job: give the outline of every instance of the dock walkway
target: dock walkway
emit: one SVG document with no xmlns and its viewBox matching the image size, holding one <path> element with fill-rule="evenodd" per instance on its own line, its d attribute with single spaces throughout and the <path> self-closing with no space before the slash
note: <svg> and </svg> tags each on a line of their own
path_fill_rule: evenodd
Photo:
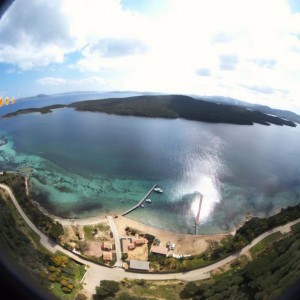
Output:
<svg viewBox="0 0 300 300">
<path fill-rule="evenodd" d="M 123 213 L 122 212 L 122 216 L 124 216 L 136 209 L 143 204 L 143 203 L 146 199 L 157 186 L 157 184 L 155 184 L 148 192 L 138 203 L 139 204 L 137 204 L 129 209 Z"/>
<path fill-rule="evenodd" d="M 203 197 L 203 196 L 200 192 L 200 199 L 199 203 L 198 212 L 195 218 L 195 222 L 194 224 L 195 228 L 195 232 L 196 236 L 198 234 L 197 231 L 198 228 L 196 227 L 199 225 L 200 219 L 200 214 L 202 205 Z"/>
</svg>

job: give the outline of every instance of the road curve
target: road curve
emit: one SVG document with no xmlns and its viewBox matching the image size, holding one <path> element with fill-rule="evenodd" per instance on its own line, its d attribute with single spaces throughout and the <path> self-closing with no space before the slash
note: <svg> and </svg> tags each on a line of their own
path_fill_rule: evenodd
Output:
<svg viewBox="0 0 300 300">
<path fill-rule="evenodd" d="M 167 274 L 135 273 L 127 272 L 123 269 L 117 268 L 109 268 L 93 263 L 81 258 L 52 241 L 33 224 L 26 215 L 18 203 L 10 188 L 4 184 L 0 184 L 0 187 L 7 192 L 16 208 L 23 219 L 34 232 L 40 236 L 40 243 L 47 249 L 53 253 L 57 251 L 60 251 L 74 260 L 79 262 L 88 266 L 88 270 L 84 279 L 84 288 L 90 293 L 95 293 L 95 289 L 101 280 L 114 280 L 119 281 L 124 278 L 154 280 L 169 280 L 173 279 L 189 281 L 201 280 L 210 277 L 210 272 L 232 261 L 242 255 L 268 236 L 276 232 L 286 233 L 290 231 L 292 226 L 300 222 L 300 218 L 285 225 L 280 226 L 270 230 L 262 234 L 256 238 L 248 245 L 239 251 L 217 262 L 206 267 L 187 272 Z"/>
</svg>

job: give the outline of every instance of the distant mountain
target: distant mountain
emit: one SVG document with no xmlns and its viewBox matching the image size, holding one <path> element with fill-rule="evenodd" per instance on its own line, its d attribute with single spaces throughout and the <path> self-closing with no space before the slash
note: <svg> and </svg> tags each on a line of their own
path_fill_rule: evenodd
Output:
<svg viewBox="0 0 300 300">
<path fill-rule="evenodd" d="M 286 110 L 274 109 L 267 106 L 258 104 L 254 104 L 243 101 L 228 97 L 216 96 L 192 96 L 196 99 L 203 100 L 216 103 L 234 105 L 262 112 L 263 113 L 277 116 L 297 123 L 300 124 L 300 115 L 297 114 L 293 112 Z"/>
<path fill-rule="evenodd" d="M 127 92 L 115 91 L 102 92 L 92 91 L 79 91 L 75 92 L 69 92 L 49 95 L 41 94 L 34 96 L 23 98 L 19 98 L 14 105 L 2 106 L 0 110 L 0 116 L 20 110 L 30 108 L 39 108 L 53 105 L 58 104 L 62 104 L 66 105 L 77 101 L 88 100 L 112 98 L 120 98 L 124 97 L 137 96 L 145 94 L 141 92 L 133 92 L 125 91 Z"/>
<path fill-rule="evenodd" d="M 33 112 L 48 113 L 57 108 L 66 107 L 70 107 L 80 111 L 102 112 L 110 114 L 148 117 L 173 118 L 182 118 L 191 120 L 215 123 L 224 123 L 246 125 L 252 125 L 255 123 L 266 125 L 274 124 L 295 127 L 296 125 L 293 121 L 287 120 L 273 115 L 275 110 L 271 110 L 272 114 L 262 112 L 242 105 L 222 104 L 211 101 L 203 100 L 181 95 L 144 95 L 131 97 L 79 101 L 69 104 L 45 106 L 41 108 L 32 108 L 19 110 L 5 115 L 7 117 Z"/>
<path fill-rule="evenodd" d="M 250 109 L 235 105 L 220 104 L 193 98 L 188 96 L 178 95 L 156 95 L 154 96 L 140 96 L 117 99 L 109 99 L 86 101 L 82 101 L 71 104 L 69 107 L 73 107 L 79 111 L 85 111 L 104 112 L 109 114 L 126 115 L 150 117 L 177 118 L 182 118 L 192 120 L 216 123 L 227 123 L 245 125 L 253 125 L 253 123 L 257 123 L 265 125 L 275 124 L 295 127 L 296 126 L 293 122 Z"/>
</svg>

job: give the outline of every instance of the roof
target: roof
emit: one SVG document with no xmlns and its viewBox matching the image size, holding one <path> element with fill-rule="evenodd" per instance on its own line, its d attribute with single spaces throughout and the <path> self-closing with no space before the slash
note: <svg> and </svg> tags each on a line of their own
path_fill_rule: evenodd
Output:
<svg viewBox="0 0 300 300">
<path fill-rule="evenodd" d="M 107 249 L 112 250 L 112 243 L 110 242 L 104 242 L 103 244 L 103 248 Z"/>
<path fill-rule="evenodd" d="M 128 250 L 131 250 L 135 249 L 135 244 L 134 243 L 130 243 L 129 245 L 128 243 Z"/>
<path fill-rule="evenodd" d="M 128 247 L 130 243 L 131 245 L 131 240 L 129 239 L 121 239 L 122 245 L 122 250 L 123 252 L 127 252 L 128 251 Z"/>
<path fill-rule="evenodd" d="M 165 246 L 152 246 L 151 251 L 153 253 L 159 254 L 167 256 L 168 250 Z"/>
<path fill-rule="evenodd" d="M 146 243 L 146 240 L 142 238 L 138 238 L 140 239 L 137 239 L 133 242 L 137 245 L 142 245 Z"/>
<path fill-rule="evenodd" d="M 106 260 L 111 261 L 112 259 L 112 252 L 109 252 L 103 251 L 103 260 Z"/>
<path fill-rule="evenodd" d="M 149 271 L 150 267 L 150 262 L 146 261 L 130 260 L 129 263 L 129 267 L 130 269 L 139 270 Z"/>
</svg>

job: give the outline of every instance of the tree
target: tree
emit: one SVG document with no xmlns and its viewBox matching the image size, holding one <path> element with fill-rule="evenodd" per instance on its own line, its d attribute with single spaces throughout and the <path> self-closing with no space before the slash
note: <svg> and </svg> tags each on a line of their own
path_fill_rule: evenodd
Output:
<svg viewBox="0 0 300 300">
<path fill-rule="evenodd" d="M 76 298 L 74 299 L 77 300 L 87 300 L 87 296 L 84 294 L 77 294 Z"/>
<path fill-rule="evenodd" d="M 107 280 L 103 280 L 100 282 L 100 286 L 96 288 L 96 294 L 94 297 L 94 299 L 106 299 L 109 297 L 113 297 L 120 289 L 119 283 L 114 281 Z"/>
<path fill-rule="evenodd" d="M 54 267 L 60 267 L 65 268 L 68 262 L 68 257 L 63 255 L 57 255 L 59 256 L 55 256 L 51 257 L 51 259 L 52 263 L 56 266 Z"/>
<path fill-rule="evenodd" d="M 199 293 L 201 290 L 202 289 L 193 282 L 189 282 L 189 284 L 188 282 L 182 291 L 181 290 L 180 296 L 181 298 L 186 299 L 191 298 L 197 295 L 199 295 Z"/>
<path fill-rule="evenodd" d="M 62 235 L 64 234 L 64 230 L 62 225 L 58 222 L 56 222 L 56 223 L 52 225 L 50 232 L 49 231 L 50 236 L 56 240 L 59 240 Z"/>
<path fill-rule="evenodd" d="M 87 300 L 87 296 L 84 294 L 77 294 L 76 298 L 74 299 L 77 300 Z"/>
</svg>

